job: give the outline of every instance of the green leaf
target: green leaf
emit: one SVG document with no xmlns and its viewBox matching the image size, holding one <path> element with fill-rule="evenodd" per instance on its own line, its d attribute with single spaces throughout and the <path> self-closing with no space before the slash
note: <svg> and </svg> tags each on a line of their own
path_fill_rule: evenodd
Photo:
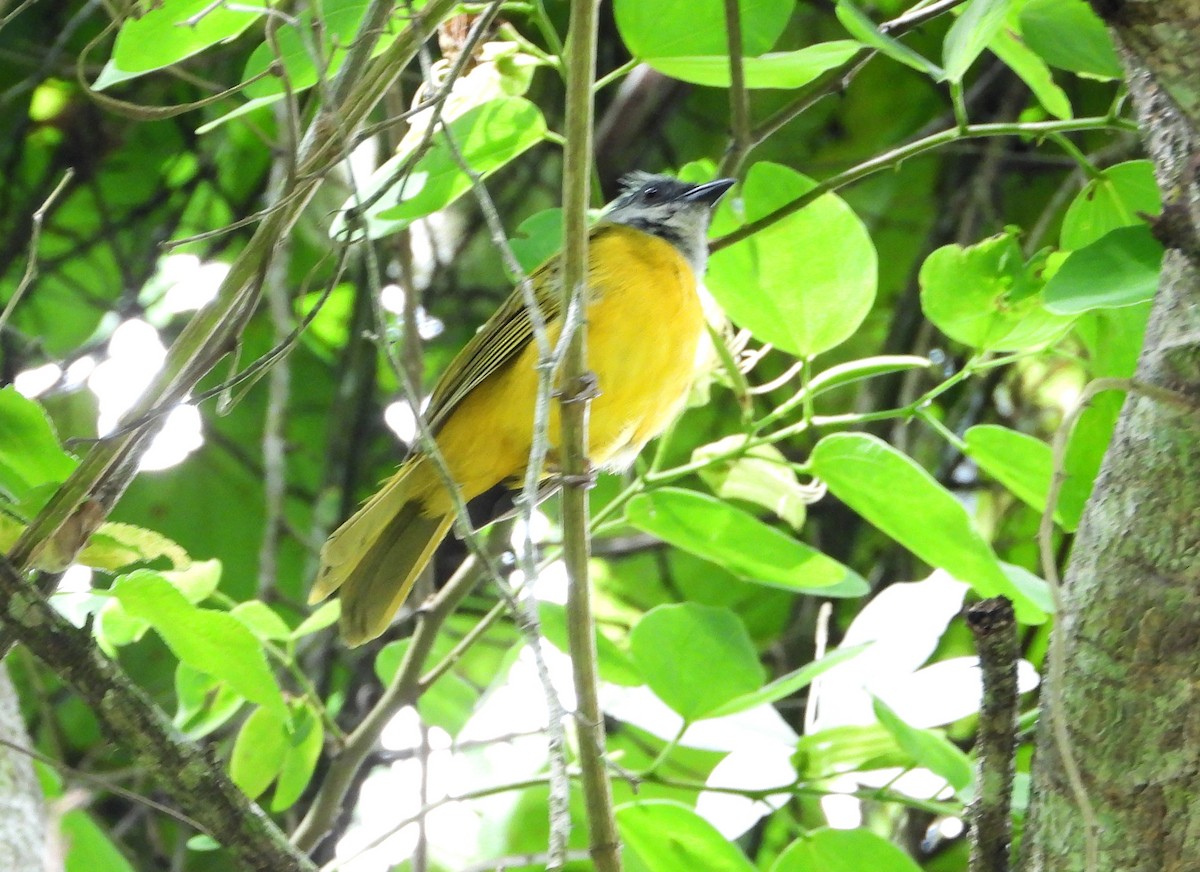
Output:
<svg viewBox="0 0 1200 872">
<path fill-rule="evenodd" d="M 1071 104 L 1065 91 L 1057 85 L 1049 68 L 1039 55 L 1030 49 L 1020 37 L 1007 28 L 1001 28 L 987 47 L 993 53 L 1025 82 L 1044 109 L 1052 115 L 1061 119 L 1068 119 L 1073 116 Z"/>
<path fill-rule="evenodd" d="M 733 506 L 706 495 L 674 488 L 662 488 L 632 497 L 626 508 L 626 520 L 639 529 L 657 536 L 670 544 L 717 563 L 745 580 L 795 592 L 814 592 L 823 596 L 858 596 L 868 591 L 865 582 L 843 565 Z"/>
<path fill-rule="evenodd" d="M 1064 520 L 1064 529 L 1076 529 L 1093 488 L 1123 404 L 1124 394 L 1117 392 L 1106 392 L 1094 398 L 1075 424 L 1067 449 L 1065 467 L 1066 477 L 1059 500 L 1058 509 Z"/>
<path fill-rule="evenodd" d="M 1157 290 L 1164 250 L 1146 225 L 1119 228 L 1108 233 L 1095 242 L 1071 252 L 1045 286 L 1046 308 L 1056 314 L 1073 315 L 1099 308 L 1130 306 L 1151 300 Z"/>
<path fill-rule="evenodd" d="M 268 605 L 260 600 L 250 600 L 237 604 L 229 613 L 237 619 L 259 639 L 266 641 L 278 641 L 287 640 L 292 637 L 292 632 L 283 619 Z"/>
<path fill-rule="evenodd" d="M 828 670 L 855 657 L 867 648 L 870 644 L 864 644 L 839 649 L 816 661 L 807 664 L 774 680 L 755 691 L 732 699 L 710 712 L 706 717 L 719 717 L 733 714 L 753 708 L 759 705 L 772 703 L 785 698 L 808 686 L 814 680 Z"/>
<path fill-rule="evenodd" d="M 707 872 L 755 872 L 755 868 L 733 842 L 722 835 L 709 823 L 690 808 L 677 802 L 666 800 L 642 800 L 616 808 L 616 822 L 627 853 L 633 855 L 640 868 L 652 872 L 682 872 L 686 870 L 703 870 Z"/>
<path fill-rule="evenodd" d="M 290 726 L 289 741 L 279 770 L 278 781 L 271 804 L 271 811 L 277 813 L 291 807 L 300 797 L 310 781 L 320 756 L 324 741 L 324 727 L 319 714 L 305 700 L 293 709 Z"/>
<path fill-rule="evenodd" d="M 975 348 L 998 351 L 1036 348 L 1057 340 L 1069 329 L 1073 318 L 1052 311 L 1042 301 L 1041 259 L 1026 262 L 1016 236 L 1011 233 L 1003 233 L 971 246 L 947 245 L 932 252 L 922 265 L 919 275 L 922 308 L 929 319 L 950 338 Z"/>
<path fill-rule="evenodd" d="M 657 606 L 642 617 L 631 631 L 630 645 L 633 661 L 650 689 L 689 723 L 709 715 L 723 704 L 762 688 L 764 672 L 748 633 L 738 616 L 730 610 L 690 603 Z"/>
<path fill-rule="evenodd" d="M 1056 610 L 1053 594 L 1047 582 L 1040 577 L 1022 567 L 1002 561 L 1002 569 L 1014 585 L 1048 614 L 1054 614 Z"/>
<path fill-rule="evenodd" d="M 853 37 L 868 46 L 901 63 L 941 81 L 946 75 L 941 68 L 914 50 L 897 40 L 880 32 L 872 19 L 850 0 L 837 0 L 836 13 L 839 20 Z"/>
<path fill-rule="evenodd" d="M 639 58 L 655 58 L 728 54 L 723 0 L 655 0 L 654 4 L 640 0 L 614 0 L 613 11 L 620 35 L 632 55 Z M 742 0 L 739 4 L 744 55 L 752 57 L 770 50 L 782 34 L 794 10 L 794 0 Z"/>
<path fill-rule="evenodd" d="M 883 837 L 866 829 L 832 829 L 824 828 L 808 832 L 789 846 L 779 855 L 769 872 L 883 872 L 921 872 L 921 867 L 901 849 Z"/>
<path fill-rule="evenodd" d="M 456 674 L 446 674 L 440 678 L 433 688 L 423 694 L 416 705 L 424 723 L 442 728 L 452 737 L 456 737 L 473 715 L 480 698 L 480 690 Z"/>
<path fill-rule="evenodd" d="M 838 40 L 809 46 L 795 51 L 770 53 L 743 59 L 743 73 L 746 87 L 754 89 L 792 89 L 803 87 L 825 72 L 837 68 L 856 55 L 863 46 L 852 40 Z M 731 85 L 730 63 L 726 54 L 714 55 L 658 57 L 647 57 L 646 63 L 665 75 L 694 84 L 726 88 Z"/>
<path fill-rule="evenodd" d="M 509 240 L 514 255 L 526 273 L 530 273 L 562 248 L 563 229 L 562 208 L 552 208 L 537 212 L 518 224 L 515 237 Z"/>
<path fill-rule="evenodd" d="M 247 718 L 237 736 L 230 759 L 230 775 L 235 784 L 251 799 L 255 799 L 265 792 L 278 775 L 290 746 L 287 728 L 287 717 L 282 713 L 273 709 L 259 707 Z"/>
<path fill-rule="evenodd" d="M 700 470 L 700 478 L 722 499 L 742 500 L 764 508 L 788 523 L 794 529 L 799 530 L 804 524 L 809 496 L 781 452 L 772 445 L 758 445 L 747 450 L 741 456 L 714 463 Z M 702 462 L 735 449 L 744 442 L 744 437 L 734 435 L 695 449 L 692 455 L 692 462 Z"/>
<path fill-rule="evenodd" d="M 202 561 L 192 561 L 186 569 L 160 572 L 159 575 L 166 579 L 190 602 L 194 604 L 202 602 L 215 592 L 221 579 L 222 565 L 219 560 L 211 559 Z"/>
<path fill-rule="evenodd" d="M 752 332 L 756 338 L 797 356 L 811 356 L 835 347 L 852 335 L 868 314 L 876 295 L 877 257 L 870 235 L 856 214 L 839 197 L 826 193 L 804 208 L 712 256 L 705 283 L 733 321 Z M 745 220 L 735 219 L 730 197 L 721 205 L 714 220 L 713 235 L 722 235 L 774 211 L 812 190 L 816 182 L 786 167 L 761 161 L 752 166 L 741 192 Z"/>
<path fill-rule="evenodd" d="M 1113 230 L 1123 227 L 1144 225 L 1144 215 L 1158 215 L 1161 211 L 1161 196 L 1153 172 L 1153 164 L 1146 160 L 1134 160 L 1114 165 L 1103 170 L 1098 177 L 1090 180 L 1072 202 L 1063 218 L 1060 239 L 1061 247 L 1068 250 L 1080 249 L 1099 240 Z"/>
<path fill-rule="evenodd" d="M 87 546 L 77 555 L 76 561 L 89 567 L 111 571 L 117 570 L 138 562 L 148 562 L 161 558 L 167 559 L 175 570 L 185 570 L 192 564 L 185 550 L 172 540 L 156 532 L 129 524 L 113 522 L 105 522 L 89 538 Z"/>
<path fill-rule="evenodd" d="M 623 686 L 637 686 L 645 683 L 628 653 L 621 649 L 615 642 L 602 632 L 596 631 L 596 639 L 599 675 L 604 681 Z M 566 610 L 563 605 L 543 601 L 538 603 L 539 621 L 544 638 L 564 653 L 569 653 L 567 629 Z"/>
<path fill-rule="evenodd" d="M 1143 343 L 1152 303 L 1148 302 L 1140 305 L 1111 309 L 1099 309 L 1085 314 L 1077 320 L 1074 332 L 1087 350 L 1089 375 L 1093 378 L 1105 377 L 1128 378 L 1134 374 Z"/>
<path fill-rule="evenodd" d="M 87 812 L 81 809 L 73 809 L 63 814 L 58 823 L 58 830 L 55 834 L 57 844 L 66 848 L 66 854 L 59 868 L 67 872 L 134 872 L 134 868 L 113 843 L 103 828 L 97 824 Z"/>
<path fill-rule="evenodd" d="M 221 849 L 220 843 L 206 834 L 198 834 L 189 838 L 185 843 L 188 850 L 196 852 L 209 852 Z"/>
<path fill-rule="evenodd" d="M 140 15 L 128 17 L 122 25 L 114 45 L 112 58 L 103 69 L 94 86 L 97 90 L 176 63 L 201 52 L 210 46 L 233 39 L 255 23 L 265 10 L 265 6 L 239 6 L 235 9 L 206 0 L 173 0 L 169 2 L 146 5 Z"/>
<path fill-rule="evenodd" d="M 376 170 L 359 193 L 350 197 L 343 205 L 330 230 L 332 238 L 339 238 L 352 229 L 347 219 L 359 202 L 369 202 L 380 190 L 385 192 L 366 211 L 362 218 L 368 237 L 373 239 L 401 230 L 415 220 L 442 209 L 471 189 L 471 179 L 462 169 L 447 143 L 445 130 L 440 130 L 434 134 L 431 148 L 418 160 L 406 180 L 394 181 L 392 177 L 410 158 L 410 152 L 404 149 Z M 523 98 L 509 97 L 490 101 L 469 109 L 446 126 L 467 165 L 484 179 L 542 140 L 546 131 L 545 120 L 537 106 Z"/>
<path fill-rule="evenodd" d="M 972 587 L 982 598 L 1002 594 L 1012 599 L 1019 621 L 1032 624 L 1043 622 L 1047 614 L 1016 588 L 1004 573 L 991 547 L 974 525 L 962 504 L 916 462 L 872 435 L 853 433 L 838 433 L 824 437 L 812 452 L 811 462 L 815 473 L 826 483 L 832 493 L 861 516 L 932 566 L 941 568 Z"/>
<path fill-rule="evenodd" d="M 324 603 L 306 618 L 292 631 L 291 638 L 296 639 L 318 632 L 336 623 L 341 614 L 340 600 L 334 599 Z"/>
<path fill-rule="evenodd" d="M 159 634 L 178 659 L 201 671 L 223 680 L 244 697 L 282 717 L 285 709 L 282 695 L 257 640 L 244 625 L 228 613 L 195 607 L 160 573 L 140 570 L 118 579 L 110 592 L 131 616 L 147 621 Z"/>
<path fill-rule="evenodd" d="M 77 462 L 61 448 L 51 423 L 41 406 L 17 392 L 13 386 L 0 387 L 0 488 L 14 501 L 23 500 L 35 488 L 42 485 L 63 483 L 75 468 Z"/>
<path fill-rule="evenodd" d="M 1124 73 L 1110 36 L 1103 22 L 1084 0 L 1030 0 L 1021 10 L 1019 18 L 1022 31 L 1026 44 L 1052 66 L 1097 79 L 1120 79 Z"/>
<path fill-rule="evenodd" d="M 977 425 L 968 429 L 964 435 L 966 446 L 965 453 L 987 473 L 1006 487 L 1017 497 L 1039 513 L 1044 511 L 1053 472 L 1052 449 L 1048 444 L 1034 437 L 997 425 Z"/>
<path fill-rule="evenodd" d="M 228 686 L 208 675 L 180 662 L 175 669 L 175 684 L 177 708 L 173 721 L 174 725 L 195 740 L 208 735 L 229 721 L 245 703 L 245 699 Z"/>
<path fill-rule="evenodd" d="M 389 643 L 379 650 L 374 662 L 374 671 L 377 678 L 383 686 L 390 686 L 394 681 L 404 657 L 411 643 L 411 639 L 401 639 Z"/>
<path fill-rule="evenodd" d="M 946 78 L 952 82 L 961 82 L 967 71 L 992 40 L 1003 25 L 1011 0 L 970 0 L 947 33 L 943 45 L 943 62 Z"/>
<path fill-rule="evenodd" d="M 882 701 L 876 698 L 873 702 L 874 712 L 879 721 L 895 738 L 900 747 L 918 763 L 946 780 L 959 793 L 966 789 L 972 782 L 972 767 L 968 757 L 940 733 L 930 730 L 915 728 L 904 722 Z"/>
<path fill-rule="evenodd" d="M 110 656 L 115 657 L 117 649 L 141 639 L 150 628 L 149 622 L 130 615 L 118 600 L 111 599 L 101 607 L 92 630 L 99 645 Z"/>
<path fill-rule="evenodd" d="M 357 289 L 350 283 L 337 284 L 327 295 L 324 290 L 303 295 L 297 298 L 294 305 L 297 319 L 312 318 L 303 334 L 306 345 L 328 360 L 334 359 L 328 349 L 343 348 L 350 339 Z"/>
<path fill-rule="evenodd" d="M 899 751 L 895 738 L 878 724 L 865 725 L 846 725 L 824 729 L 800 737 L 793 760 L 798 774 L 810 780 L 816 780 L 851 771 L 898 765 L 897 755 Z"/>
</svg>

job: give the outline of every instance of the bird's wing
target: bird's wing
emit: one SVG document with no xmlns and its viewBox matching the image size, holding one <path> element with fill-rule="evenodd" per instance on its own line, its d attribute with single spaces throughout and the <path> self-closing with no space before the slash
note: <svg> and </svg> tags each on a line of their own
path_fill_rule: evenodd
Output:
<svg viewBox="0 0 1200 872">
<path fill-rule="evenodd" d="M 425 414 L 431 428 L 435 434 L 461 401 L 474 389 L 520 354 L 534 338 L 534 330 L 522 291 L 519 286 L 512 292 L 499 309 L 479 330 L 453 360 L 437 381 Z M 536 300 L 545 322 L 549 324 L 557 320 L 562 312 L 561 272 L 561 254 L 555 254 L 528 276 Z M 606 228 L 602 225 L 592 229 L 590 236 L 593 241 Z"/>
</svg>

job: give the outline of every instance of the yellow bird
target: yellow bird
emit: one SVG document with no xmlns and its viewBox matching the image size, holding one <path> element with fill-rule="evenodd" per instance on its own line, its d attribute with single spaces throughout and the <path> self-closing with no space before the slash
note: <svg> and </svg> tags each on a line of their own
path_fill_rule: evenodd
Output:
<svg viewBox="0 0 1200 872">
<path fill-rule="evenodd" d="M 697 285 L 707 263 L 707 232 L 713 208 L 734 182 L 728 178 L 694 186 L 665 175 L 633 173 L 623 179 L 623 191 L 589 235 L 586 303 L 588 366 L 596 377 L 599 394 L 591 406 L 588 437 L 590 461 L 595 468 L 621 469 L 680 412 L 694 375 L 698 344 L 706 327 Z M 458 354 L 436 384 L 425 415 L 449 471 L 466 501 L 523 476 L 532 442 L 538 352 L 522 294 L 516 290 Z M 322 565 L 309 601 L 316 603 L 336 591 L 342 600 L 341 631 L 348 645 L 359 645 L 382 634 L 453 523 L 452 500 L 432 461 L 417 449 L 379 491 L 331 535 L 321 551 Z M 553 343 L 561 330 L 561 254 L 551 257 L 529 277 Z M 553 468 L 559 432 L 557 402 L 550 413 L 548 465 Z"/>
</svg>

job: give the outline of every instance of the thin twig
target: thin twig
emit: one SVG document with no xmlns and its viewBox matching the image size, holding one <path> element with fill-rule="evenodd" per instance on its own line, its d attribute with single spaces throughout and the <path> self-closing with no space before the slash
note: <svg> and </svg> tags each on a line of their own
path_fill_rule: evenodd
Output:
<svg viewBox="0 0 1200 872">
<path fill-rule="evenodd" d="M 422 58 L 425 82 L 435 96 L 426 102 L 432 105 L 431 115 L 422 129 L 421 139 L 411 150 L 408 157 L 398 165 L 389 178 L 382 182 L 373 194 L 358 199 L 347 219 L 348 225 L 356 215 L 364 214 L 393 188 L 405 182 L 411 174 L 416 164 L 432 144 L 434 135 L 441 126 L 446 102 L 453 90 L 454 85 L 465 71 L 473 56 L 475 48 L 486 33 L 499 10 L 500 2 L 493 2 L 485 12 L 473 23 L 454 63 L 439 88 L 432 81 L 424 52 L 419 52 L 418 56 Z M 348 141 L 343 156 L 348 159 L 352 149 Z M 414 16 L 414 22 L 421 18 Z"/>
<path fill-rule="evenodd" d="M 1048 136 L 1054 133 L 1101 129 L 1136 129 L 1135 123 L 1104 116 L 1030 123 L 1008 122 L 969 125 L 964 128 L 952 127 L 884 152 L 819 183 L 803 195 L 760 218 L 710 243 L 710 252 L 715 252 L 741 241 L 793 214 L 825 194 L 860 180 L 881 170 L 897 166 L 906 160 L 962 139 L 998 136 Z"/>
<path fill-rule="evenodd" d="M 760 788 L 741 788 L 673 778 L 654 773 L 645 778 L 648 783 L 695 793 L 709 792 L 744 797 L 753 800 L 763 800 L 774 795 L 823 797 L 830 796 L 848 796 L 867 802 L 890 803 L 940 816 L 960 815 L 961 807 L 958 803 L 919 798 L 884 787 L 844 791 L 834 791 L 812 786 L 800 779 L 780 785 Z M 320 872 L 332 872 L 345 866 L 382 844 L 406 827 L 415 823 L 419 818 L 447 805 L 549 785 L 547 776 L 536 776 L 528 779 L 494 785 L 447 796 L 431 801 L 408 817 L 392 823 L 387 829 L 380 832 L 354 854 L 332 861 L 321 868 Z M 570 778 L 580 778 L 580 773 L 575 770 L 569 772 Z"/>
<path fill-rule="evenodd" d="M 317 300 L 305 315 L 283 339 L 244 368 L 211 388 L 189 397 L 187 403 L 196 407 L 213 398 L 221 398 L 218 406 L 219 412 L 226 412 L 238 403 L 257 381 L 289 353 L 319 314 L 333 292 L 339 285 L 346 268 L 350 248 L 348 243 L 340 243 L 333 252 L 326 253 L 310 270 L 298 296 L 302 298 L 308 293 L 311 277 L 321 271 L 328 259 L 336 253 L 337 261 Z M 100 443 L 133 433 L 150 423 L 172 412 L 176 406 L 161 404 L 138 418 L 126 418 L 119 426 L 100 437 L 72 437 L 66 440 L 67 447 Z M 237 387 L 241 389 L 235 396 L 230 393 Z"/>
<path fill-rule="evenodd" d="M 382 844 L 406 827 L 415 823 L 421 818 L 442 807 L 450 804 L 489 797 L 513 791 L 540 787 L 547 784 L 546 777 L 535 777 L 521 781 L 504 783 L 446 796 L 430 802 L 408 817 L 393 823 L 349 856 L 334 860 L 321 867 L 319 872 L 333 872 L 346 866 Z"/>
<path fill-rule="evenodd" d="M 0 745 L 14 752 L 38 761 L 58 772 L 67 779 L 87 784 L 103 792 L 119 796 L 141 806 L 169 817 L 199 832 L 204 832 L 204 827 L 187 815 L 169 806 L 125 788 L 108 778 L 71 767 L 57 759 L 44 754 L 34 749 L 25 747 L 0 736 Z"/>
<path fill-rule="evenodd" d="M 1012 832 L 1011 809 L 1019 693 L 1017 668 L 1019 655 L 1016 620 L 1011 602 L 1002 596 L 976 603 L 967 611 L 967 622 L 975 637 L 982 675 L 983 693 L 976 746 L 978 763 L 976 796 L 970 808 L 971 834 L 970 872 L 1008 872 Z"/>
<path fill-rule="evenodd" d="M 956 803 L 915 797 L 893 790 L 886 786 L 879 788 L 868 788 L 849 791 L 835 791 L 809 785 L 800 779 L 788 784 L 759 788 L 740 788 L 674 778 L 651 773 L 645 780 L 649 783 L 699 793 L 708 792 L 747 797 L 753 800 L 763 800 L 774 795 L 823 797 L 830 796 L 848 796 L 867 802 L 885 802 L 924 811 L 939 816 L 953 816 L 961 813 L 961 806 Z"/>
<path fill-rule="evenodd" d="M 19 15 L 37 2 L 37 0 L 22 0 L 22 2 L 9 11 L 0 18 L 0 29 L 6 26 Z"/>
<path fill-rule="evenodd" d="M 41 53 L 40 62 L 37 69 L 24 79 L 8 88 L 0 95 L 0 109 L 4 109 L 17 97 L 35 88 L 52 75 L 59 62 L 65 47 L 73 42 L 76 32 L 93 14 L 101 4 L 99 0 L 87 0 L 58 30 L 53 43 L 48 49 Z M 9 17 L 0 20 L 0 30 L 2 30 Z"/>
<path fill-rule="evenodd" d="M 483 861 L 469 866 L 460 868 L 457 872 L 498 872 L 512 868 L 521 868 L 529 866 L 544 866 L 549 869 L 550 858 L 548 853 L 514 854 Z M 589 858 L 588 852 L 583 850 L 568 850 L 565 858 L 567 862 L 575 862 L 584 861 Z"/>
<path fill-rule="evenodd" d="M 553 373 L 557 366 L 558 349 L 551 349 L 546 323 L 532 288 L 510 246 L 496 207 L 480 175 L 469 166 L 449 127 L 443 124 L 442 135 L 455 161 L 469 178 L 491 234 L 510 272 L 514 274 L 522 293 L 539 353 L 538 387 L 529 461 L 527 465 L 523 492 L 519 507 L 523 526 L 524 540 L 518 555 L 518 562 L 524 576 L 523 594 L 509 589 L 502 579 L 497 579 L 504 599 L 512 609 L 530 650 L 546 704 L 549 763 L 551 778 L 548 804 L 551 868 L 560 868 L 553 864 L 553 858 L 564 856 L 570 831 L 569 790 L 564 712 L 541 647 L 541 630 L 536 604 L 529 594 L 537 577 L 536 551 L 532 538 L 532 518 L 548 443 L 548 413 Z M 476 29 L 486 28 L 502 4 L 497 0 L 475 24 Z M 560 335 L 559 350 L 567 338 Z M 429 69 L 426 63 L 425 73 L 428 81 Z"/>
<path fill-rule="evenodd" d="M 422 719 L 419 723 L 419 733 L 418 754 L 417 759 L 419 772 L 418 799 L 422 808 L 429 803 L 429 770 L 430 756 L 429 727 Z M 416 822 L 417 836 L 411 859 L 412 872 L 428 872 L 429 850 L 427 815 L 422 814 Z"/>
<path fill-rule="evenodd" d="M 74 178 L 74 168 L 68 168 L 56 186 L 32 215 L 26 268 L 17 286 L 0 316 L 0 331 L 3 331 L 5 325 L 29 286 L 37 276 L 38 268 L 38 247 L 45 219 L 53 205 Z"/>
<path fill-rule="evenodd" d="M 78 83 L 89 99 L 115 114 L 138 121 L 154 121 L 170 119 L 191 111 L 212 105 L 246 89 L 252 85 L 273 75 L 273 71 L 269 68 L 221 92 L 191 102 L 162 106 L 150 106 L 137 104 L 116 98 L 102 91 L 95 90 L 87 80 L 88 59 L 92 51 L 101 43 L 106 41 L 109 36 L 119 25 L 119 21 L 113 21 L 86 44 L 76 59 L 75 70 Z"/>
<path fill-rule="evenodd" d="M 793 100 L 773 113 L 751 131 L 752 148 L 759 146 L 785 126 L 820 101 L 846 87 L 875 55 L 875 50 L 864 47 L 839 66 L 822 74 L 798 91 Z M 940 2 L 914 7 L 892 20 L 879 25 L 879 31 L 886 35 L 899 35 L 951 10 L 967 0 L 940 0 Z"/>
</svg>

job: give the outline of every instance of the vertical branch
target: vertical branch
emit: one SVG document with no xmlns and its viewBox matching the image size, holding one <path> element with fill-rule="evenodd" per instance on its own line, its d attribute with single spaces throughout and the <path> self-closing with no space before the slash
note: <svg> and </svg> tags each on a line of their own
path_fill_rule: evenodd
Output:
<svg viewBox="0 0 1200 872">
<path fill-rule="evenodd" d="M 596 644 L 588 575 L 589 543 L 587 535 L 587 424 L 589 379 L 587 374 L 586 325 L 580 319 L 562 362 L 560 414 L 561 427 L 560 464 L 564 479 L 562 498 L 564 557 L 568 578 L 568 635 L 577 699 L 576 719 L 581 770 L 589 827 L 589 848 L 596 867 L 601 872 L 620 870 L 619 847 L 604 756 L 604 726 L 599 704 Z M 586 288 L 588 233 L 586 213 L 592 155 L 593 97 L 598 11 L 598 0 L 572 0 L 567 52 L 566 142 L 563 190 L 564 228 L 563 275 L 564 313 L 582 310 Z"/>
<path fill-rule="evenodd" d="M 975 604 L 967 611 L 967 622 L 975 637 L 982 675 L 983 695 L 977 743 L 978 769 L 977 795 L 970 810 L 971 834 L 970 872 L 1008 872 L 1012 833 L 1011 809 L 1018 698 L 1017 670 L 1018 646 L 1015 618 L 1011 602 L 1002 596 Z"/>
<path fill-rule="evenodd" d="M 732 141 L 720 168 L 720 175 L 736 176 L 740 174 L 741 165 L 752 147 L 749 111 L 749 95 L 745 82 L 743 58 L 743 44 L 739 0 L 724 0 L 725 22 L 730 68 L 730 100 Z"/>
</svg>

